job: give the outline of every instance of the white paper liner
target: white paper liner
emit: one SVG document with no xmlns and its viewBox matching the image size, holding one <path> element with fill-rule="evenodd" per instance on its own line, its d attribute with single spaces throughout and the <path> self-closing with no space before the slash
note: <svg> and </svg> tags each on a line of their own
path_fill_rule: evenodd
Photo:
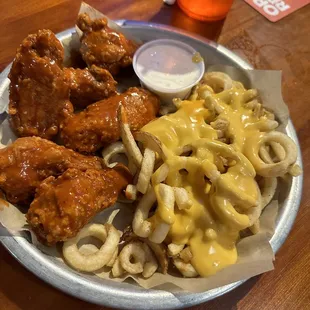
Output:
<svg viewBox="0 0 310 310">
<path fill-rule="evenodd" d="M 136 42 L 138 44 L 142 44 L 142 41 L 138 38 L 134 37 L 128 30 L 121 27 L 112 20 L 110 19 L 105 15 L 97 10 L 86 3 L 82 1 L 80 9 L 78 14 L 87 13 L 90 17 L 92 19 L 96 19 L 104 17 L 108 20 L 108 26 L 112 29 L 124 34 L 126 37 L 132 41 Z M 76 29 L 79 36 L 82 34 L 79 28 L 76 25 Z"/>
</svg>

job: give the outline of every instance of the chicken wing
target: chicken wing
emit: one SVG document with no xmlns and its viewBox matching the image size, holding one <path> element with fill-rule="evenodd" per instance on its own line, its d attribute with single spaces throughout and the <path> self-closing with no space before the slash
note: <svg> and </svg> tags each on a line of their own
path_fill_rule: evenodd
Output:
<svg viewBox="0 0 310 310">
<path fill-rule="evenodd" d="M 100 211 L 114 204 L 119 194 L 131 180 L 131 176 L 128 170 L 124 166 L 120 165 L 112 169 L 106 168 L 101 170 L 89 169 L 84 172 L 77 169 L 69 169 L 62 175 L 56 179 L 52 176 L 43 181 L 36 191 L 36 196 L 29 209 L 26 217 L 28 222 L 40 241 L 48 245 L 52 245 L 60 241 L 64 241 L 75 236 L 84 225 L 96 214 Z"/>
<path fill-rule="evenodd" d="M 99 67 L 92 65 L 88 71 L 88 69 L 84 69 L 64 68 L 65 77 L 69 84 L 70 90 L 70 99 L 75 107 L 84 108 L 88 105 L 95 102 L 111 96 L 116 94 L 116 86 L 117 82 L 113 78 L 109 71 Z"/>
<path fill-rule="evenodd" d="M 120 70 L 121 68 L 130 66 L 132 63 L 133 55 L 138 46 L 133 42 L 127 39 L 123 34 L 109 28 L 108 25 L 107 19 L 103 18 L 94 20 L 92 21 L 88 15 L 85 13 L 78 16 L 77 25 L 83 33 L 81 40 L 81 46 L 80 50 L 84 60 L 89 67 L 94 64 L 110 71 L 115 76 Z"/>
<path fill-rule="evenodd" d="M 18 138 L 15 142 L 5 148 L 0 150 L 0 188 L 6 195 L 7 200 L 12 203 L 29 205 L 34 196 L 35 190 L 44 179 L 50 176 L 56 176 L 61 174 L 69 168 L 73 167 L 77 169 L 84 170 L 91 168 L 102 169 L 101 160 L 96 157 L 85 156 L 47 140 L 37 137 Z"/>
<path fill-rule="evenodd" d="M 62 125 L 61 130 L 61 137 L 66 147 L 70 148 L 83 153 L 92 153 L 109 143 L 117 141 L 120 137 L 120 130 L 117 115 L 117 111 L 120 103 L 122 104 L 128 117 L 128 121 L 133 131 L 138 130 L 156 117 L 159 109 L 159 99 L 154 95 L 148 91 L 140 88 L 129 88 L 125 93 L 111 97 L 88 106 L 85 110 L 66 119 Z"/>
<path fill-rule="evenodd" d="M 39 136 L 47 139 L 51 139 L 58 133 L 59 123 L 65 118 L 73 112 L 73 107 L 69 99 L 69 85 L 66 81 L 61 67 L 64 55 L 64 50 L 61 44 L 55 36 L 50 30 L 40 30 L 35 34 L 28 35 L 23 41 L 18 50 L 9 74 L 9 79 L 11 80 L 10 89 L 9 113 L 11 126 L 18 136 Z"/>
</svg>

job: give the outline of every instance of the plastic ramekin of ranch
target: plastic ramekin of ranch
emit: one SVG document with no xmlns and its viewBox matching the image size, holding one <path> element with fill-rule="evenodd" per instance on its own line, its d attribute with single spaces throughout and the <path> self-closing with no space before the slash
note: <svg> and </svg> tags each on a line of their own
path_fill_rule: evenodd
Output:
<svg viewBox="0 0 310 310">
<path fill-rule="evenodd" d="M 190 46 L 182 42 L 168 39 L 161 39 L 148 42 L 142 45 L 136 52 L 133 59 L 133 67 L 137 76 L 139 77 L 141 85 L 159 96 L 164 103 L 171 104 L 173 98 L 177 98 L 184 99 L 189 94 L 191 90 L 201 79 L 205 70 L 204 62 L 197 51 Z"/>
</svg>

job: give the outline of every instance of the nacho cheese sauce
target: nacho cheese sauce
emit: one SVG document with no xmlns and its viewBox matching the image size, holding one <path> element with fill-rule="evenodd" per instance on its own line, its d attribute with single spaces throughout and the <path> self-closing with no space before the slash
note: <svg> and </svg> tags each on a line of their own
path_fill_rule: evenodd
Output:
<svg viewBox="0 0 310 310">
<path fill-rule="evenodd" d="M 144 126 L 143 130 L 156 136 L 162 143 L 167 158 L 165 162 L 169 168 L 169 173 L 165 183 L 171 186 L 176 186 L 185 188 L 194 204 L 187 210 L 179 210 L 176 206 L 174 210 L 175 216 L 166 241 L 190 246 L 193 256 L 191 263 L 200 276 L 207 277 L 236 262 L 237 258 L 236 242 L 238 241 L 240 231 L 250 226 L 251 217 L 260 212 L 260 193 L 255 178 L 255 170 L 245 155 L 251 152 L 251 148 L 256 145 L 263 134 L 261 130 L 269 120 L 256 117 L 252 110 L 243 107 L 248 92 L 238 83 L 234 83 L 234 88 L 211 95 L 222 108 L 221 118 L 230 122 L 227 134 L 231 139 L 230 145 L 217 141 L 217 131 L 207 123 L 211 112 L 204 107 L 204 100 L 188 101 L 183 101 L 177 112 L 159 118 Z M 214 182 L 206 181 L 204 171 L 213 171 L 214 164 L 221 174 Z M 192 153 L 188 156 L 181 156 L 184 145 L 192 145 Z M 230 158 L 230 162 L 226 171 L 221 164 L 219 156 Z M 163 208 L 160 213 L 166 212 Z M 162 220 L 165 216 L 160 215 Z"/>
<path fill-rule="evenodd" d="M 192 60 L 193 56 L 193 53 L 172 43 L 167 44 L 155 44 L 148 47 L 141 51 L 137 57 L 136 68 L 137 74 L 142 77 L 144 82 L 155 88 L 170 90 L 173 90 L 187 87 L 197 82 L 201 74 L 201 69 L 199 65 Z"/>
</svg>

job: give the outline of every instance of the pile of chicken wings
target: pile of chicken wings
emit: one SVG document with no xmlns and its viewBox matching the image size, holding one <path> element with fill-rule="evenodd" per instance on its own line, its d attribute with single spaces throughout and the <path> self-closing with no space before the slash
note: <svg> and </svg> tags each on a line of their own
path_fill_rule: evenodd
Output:
<svg viewBox="0 0 310 310">
<path fill-rule="evenodd" d="M 132 131 L 138 130 L 157 116 L 159 109 L 159 100 L 155 95 L 144 89 L 135 87 L 130 88 L 123 93 L 117 93 L 117 79 L 123 69 L 132 65 L 133 56 L 138 46 L 120 33 L 108 27 L 106 18 L 91 20 L 87 14 L 81 14 L 78 18 L 77 25 L 83 33 L 80 39 L 80 52 L 85 64 L 85 68 L 74 68 L 64 67 L 64 48 L 51 30 L 40 30 L 36 33 L 28 35 L 22 42 L 18 49 L 9 74 L 10 84 L 9 118 L 11 127 L 19 138 L 10 145 L 0 150 L 0 188 L 4 193 L 8 201 L 15 204 L 28 206 L 27 220 L 41 242 L 51 245 L 75 236 L 82 227 L 97 213 L 115 203 L 118 196 L 132 178 L 127 168 L 120 164 L 112 169 L 105 167 L 97 152 L 108 144 L 119 140 L 120 134 L 117 112 L 120 104 L 124 107 Z"/>
</svg>

